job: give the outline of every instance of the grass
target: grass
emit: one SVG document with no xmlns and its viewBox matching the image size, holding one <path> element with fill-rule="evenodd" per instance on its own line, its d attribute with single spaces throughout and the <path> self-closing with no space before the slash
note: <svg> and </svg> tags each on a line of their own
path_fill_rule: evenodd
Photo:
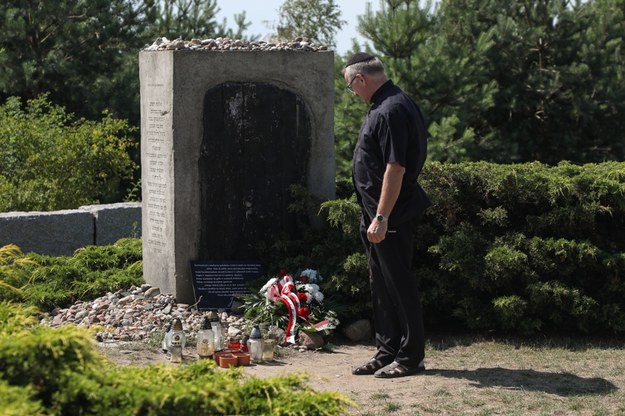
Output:
<svg viewBox="0 0 625 416">
<path fill-rule="evenodd" d="M 401 409 L 401 405 L 397 403 L 393 402 L 386 402 L 384 406 L 386 411 L 389 413 L 393 413 L 398 411 Z"/>
<path fill-rule="evenodd" d="M 404 379 L 399 383 L 384 386 L 384 393 L 372 394 L 368 400 L 360 401 L 361 411 L 354 414 L 364 415 L 548 415 L 625 415 L 625 340 L 553 338 L 531 339 L 494 339 L 468 335 L 470 336 L 443 336 L 430 339 L 426 349 L 427 374 Z"/>
</svg>

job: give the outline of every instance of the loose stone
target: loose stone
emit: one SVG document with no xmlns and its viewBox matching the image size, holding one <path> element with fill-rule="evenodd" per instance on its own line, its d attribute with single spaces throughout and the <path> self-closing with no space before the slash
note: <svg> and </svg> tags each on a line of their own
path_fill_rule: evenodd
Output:
<svg viewBox="0 0 625 416">
<path fill-rule="evenodd" d="M 219 37 L 215 39 L 192 39 L 188 41 L 180 39 L 170 40 L 165 37 L 159 37 L 151 44 L 143 49 L 149 51 L 178 50 L 195 50 L 199 51 L 212 50 L 231 50 L 264 51 L 291 50 L 312 52 L 319 51 L 328 51 L 328 46 L 315 43 L 304 37 L 298 37 L 293 40 L 275 41 L 277 42 L 254 41 L 250 42 L 239 39 L 223 38 Z"/>
<path fill-rule="evenodd" d="M 89 302 L 79 301 L 65 309 L 56 308 L 48 315 L 42 319 L 42 324 L 55 327 L 70 323 L 82 326 L 98 325 L 103 327 L 102 331 L 98 332 L 95 337 L 99 342 L 112 341 L 142 341 L 154 336 L 161 336 L 164 325 L 178 316 L 183 322 L 184 329 L 190 337 L 200 329 L 202 319 L 206 312 L 196 310 L 191 304 L 178 304 L 171 294 L 162 294 L 158 288 L 154 288 L 149 285 L 143 285 L 139 288 L 135 287 L 128 290 L 121 290 L 114 293 L 109 293 L 99 298 Z M 231 316 L 226 312 L 221 312 L 220 317 L 224 326 L 226 336 L 241 336 L 245 328 L 246 321 L 238 317 Z"/>
</svg>

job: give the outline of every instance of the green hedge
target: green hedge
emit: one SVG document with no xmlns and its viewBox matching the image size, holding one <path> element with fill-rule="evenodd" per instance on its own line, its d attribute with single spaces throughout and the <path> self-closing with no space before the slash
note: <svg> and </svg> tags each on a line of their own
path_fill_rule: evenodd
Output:
<svg viewBox="0 0 625 416">
<path fill-rule="evenodd" d="M 115 244 L 104 246 L 90 246 L 77 250 L 71 258 L 66 256 L 52 257 L 33 253 L 23 254 L 17 246 L 11 245 L 0 248 L 0 299 L 7 299 L 32 305 L 48 311 L 56 307 L 66 307 L 78 300 L 91 300 L 110 292 L 128 288 L 133 285 L 140 286 L 143 282 L 141 239 L 127 238 L 118 240 Z"/>
<path fill-rule="evenodd" d="M 91 337 L 82 329 L 69 325 L 54 329 L 36 324 L 37 309 L 2 301 L 0 305 L 0 415 L 115 415 L 305 415 L 343 415 L 346 406 L 354 404 L 345 397 L 335 392 L 316 392 L 305 384 L 305 375 L 297 374 L 261 379 L 245 376 L 241 369 L 221 370 L 209 359 L 178 366 L 164 364 L 145 367 L 122 367 L 108 361 L 92 344 Z"/>
<path fill-rule="evenodd" d="M 475 330 L 504 330 L 523 334 L 552 331 L 580 331 L 584 333 L 625 333 L 625 163 L 610 163 L 578 165 L 563 162 L 553 167 L 538 163 L 503 165 L 480 162 L 455 164 L 428 163 L 421 177 L 421 182 L 433 201 L 420 226 L 417 251 L 418 266 L 417 270 L 423 297 L 426 325 L 439 329 L 464 328 Z M 368 301 L 366 261 L 360 250 L 344 253 L 333 279 L 338 294 L 355 297 L 350 303 L 361 305 L 359 313 L 366 314 L 369 307 Z M 344 198 L 322 204 L 331 223 L 356 239 L 354 231 L 358 210 L 353 199 Z"/>
<path fill-rule="evenodd" d="M 127 121 L 116 119 L 106 112 L 99 121 L 77 120 L 63 108 L 54 104 L 44 95 L 23 104 L 18 97 L 10 97 L 0 107 L 0 212 L 17 211 L 47 211 L 76 208 L 81 205 L 119 201 L 127 191 L 123 190 L 133 178 L 137 167 L 130 157 L 136 146 L 131 136 L 135 129 L 128 126 Z"/>
<path fill-rule="evenodd" d="M 503 165 L 485 163 L 427 164 L 420 180 L 434 202 L 423 217 L 417 241 L 417 272 L 422 292 L 426 325 L 431 328 L 511 331 L 522 334 L 558 331 L 604 334 L 625 333 L 625 163 L 575 165 L 563 163 L 553 167 L 538 163 Z M 303 234 L 299 240 L 268 238 L 259 245 L 259 256 L 271 277 L 281 270 L 317 269 L 326 279 L 323 292 L 342 322 L 369 316 L 371 308 L 366 258 L 357 234 L 359 211 L 349 183 L 338 183 L 339 198 L 321 204 L 321 212 L 331 226 L 320 229 L 302 224 Z M 66 306 L 78 299 L 86 300 L 142 281 L 140 239 L 125 239 L 114 245 L 81 249 L 72 257 L 55 258 L 30 254 L 26 256 L 8 246 L 0 250 L 0 296 L 49 310 L 56 306 Z M 303 214 L 319 208 L 319 203 L 295 188 L 296 203 L 290 209 Z"/>
</svg>

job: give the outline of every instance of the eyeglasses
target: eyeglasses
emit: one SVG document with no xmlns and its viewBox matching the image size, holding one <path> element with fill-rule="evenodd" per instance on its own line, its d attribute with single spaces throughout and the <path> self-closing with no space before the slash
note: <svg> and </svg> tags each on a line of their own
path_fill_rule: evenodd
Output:
<svg viewBox="0 0 625 416">
<path fill-rule="evenodd" d="M 347 90 L 353 94 L 355 94 L 355 92 L 352 88 L 352 84 L 357 77 L 358 74 L 355 74 L 354 76 L 348 84 L 346 88 Z"/>
</svg>

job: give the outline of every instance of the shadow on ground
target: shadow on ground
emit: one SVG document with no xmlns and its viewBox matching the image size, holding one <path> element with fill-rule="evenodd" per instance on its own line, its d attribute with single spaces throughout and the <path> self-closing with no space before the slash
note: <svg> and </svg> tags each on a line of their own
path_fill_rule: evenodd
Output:
<svg viewBox="0 0 625 416">
<path fill-rule="evenodd" d="M 570 351 L 584 351 L 598 348 L 625 349 L 625 339 L 618 339 L 602 337 L 591 337 L 589 336 L 577 338 L 556 335 L 552 336 L 539 335 L 532 337 L 509 337 L 479 334 L 461 333 L 437 333 L 435 332 L 428 335 L 428 344 L 430 348 L 438 351 L 442 351 L 458 347 L 467 347 L 476 343 L 487 342 L 496 342 L 503 345 L 508 345 L 517 348 L 525 347 L 536 348 L 558 348 Z"/>
<path fill-rule="evenodd" d="M 475 370 L 460 370 L 428 369 L 427 374 L 451 378 L 465 379 L 474 381 L 473 386 L 478 388 L 491 387 L 497 387 L 518 390 L 537 391 L 562 396 L 595 395 L 607 395 L 619 389 L 614 384 L 602 378 L 585 378 L 569 373 L 553 373 L 522 369 L 509 369 L 497 367 L 493 368 L 479 368 Z"/>
</svg>

